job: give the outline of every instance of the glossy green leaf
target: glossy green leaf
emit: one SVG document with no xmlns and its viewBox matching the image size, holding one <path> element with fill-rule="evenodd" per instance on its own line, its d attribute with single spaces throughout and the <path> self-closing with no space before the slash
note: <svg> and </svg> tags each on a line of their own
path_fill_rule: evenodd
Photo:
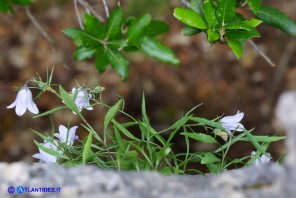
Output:
<svg viewBox="0 0 296 198">
<path fill-rule="evenodd" d="M 74 59 L 77 60 L 85 60 L 90 58 L 94 56 L 93 55 L 96 53 L 96 49 L 92 47 L 89 47 L 81 46 L 77 48 L 76 49 L 74 53 Z"/>
<path fill-rule="evenodd" d="M 252 10 L 255 14 L 256 13 L 260 7 L 261 5 L 261 0 L 247 0 L 248 5 Z"/>
<path fill-rule="evenodd" d="M 100 40 L 92 35 L 80 29 L 76 28 L 66 28 L 68 29 L 64 29 L 64 33 L 68 36 L 74 39 L 74 43 L 75 42 L 77 46 L 81 46 L 82 45 L 95 47 L 99 46 L 103 46 L 101 44 L 101 40 Z"/>
<path fill-rule="evenodd" d="M 86 142 L 83 148 L 82 158 L 83 164 L 84 165 L 85 165 L 89 157 L 91 152 L 92 138 L 92 134 L 90 133 L 87 138 Z"/>
<path fill-rule="evenodd" d="M 103 39 L 105 29 L 105 25 L 102 23 L 95 17 L 91 15 L 86 13 L 84 16 L 84 23 L 85 31 L 99 39 Z"/>
<path fill-rule="evenodd" d="M 204 16 L 207 23 L 210 27 L 211 27 L 217 24 L 218 22 L 215 14 L 216 10 L 216 9 L 213 4 L 213 1 L 211 0 L 205 0 L 204 3 Z"/>
<path fill-rule="evenodd" d="M 197 28 L 200 29 L 207 29 L 207 24 L 202 16 L 194 11 L 190 9 L 182 8 L 175 8 L 173 13 L 176 18 L 183 23 L 191 27 Z"/>
<path fill-rule="evenodd" d="M 109 47 L 107 48 L 113 49 L 117 49 L 115 50 L 126 47 L 127 46 L 128 46 L 126 42 L 127 41 L 122 39 L 120 40 L 113 40 L 109 41 L 107 45 Z"/>
<path fill-rule="evenodd" d="M 123 101 L 121 100 L 119 100 L 116 104 L 109 109 L 105 117 L 104 122 L 104 133 L 107 133 L 107 130 L 108 126 L 112 119 L 114 119 L 115 116 L 121 108 L 122 106 Z"/>
<path fill-rule="evenodd" d="M 253 28 L 250 26 L 242 22 L 238 22 L 240 23 L 231 23 L 224 26 L 222 27 L 227 30 L 227 29 L 234 30 L 245 30 L 250 31 L 254 29 L 255 28 Z"/>
<path fill-rule="evenodd" d="M 209 143 L 216 143 L 214 144 L 218 143 L 215 138 L 212 137 L 212 136 L 201 133 L 196 133 L 182 132 L 181 134 L 185 136 L 200 142 Z"/>
<path fill-rule="evenodd" d="M 232 21 L 233 20 L 235 16 L 235 12 L 237 0 L 217 0 L 216 16 L 218 21 L 219 21 L 222 25 L 223 26 L 228 23 Z"/>
<path fill-rule="evenodd" d="M 201 163 L 202 164 L 208 164 L 217 162 L 221 161 L 220 159 L 216 157 L 213 153 L 205 153 L 202 158 Z"/>
<path fill-rule="evenodd" d="M 144 15 L 134 22 L 132 24 L 128 29 L 127 33 L 127 37 L 128 41 L 133 41 L 137 39 L 143 35 L 145 31 L 145 28 L 150 24 L 151 20 L 151 16 L 150 14 L 146 14 Z"/>
<path fill-rule="evenodd" d="M 148 36 L 154 37 L 164 33 L 168 31 L 170 27 L 168 24 L 162 21 L 156 20 L 152 20 L 149 25 L 145 28 L 145 35 Z"/>
<path fill-rule="evenodd" d="M 112 66 L 123 79 L 124 80 L 126 80 L 129 74 L 129 63 L 125 56 L 121 53 L 116 50 L 113 50 L 107 49 L 106 54 L 107 52 L 107 57 L 110 62 Z"/>
<path fill-rule="evenodd" d="M 260 37 L 260 36 L 259 32 L 255 29 L 253 27 L 253 29 L 249 31 L 247 30 L 229 30 L 225 32 L 227 33 L 225 33 L 228 39 L 233 40 L 244 40 L 255 37 Z"/>
<path fill-rule="evenodd" d="M 197 13 L 201 15 L 202 17 L 204 14 L 204 0 L 191 0 L 189 6 L 189 7 Z"/>
<path fill-rule="evenodd" d="M 107 22 L 107 24 L 105 34 L 105 39 L 110 40 L 108 39 L 119 38 L 121 37 L 121 31 L 123 23 L 123 12 L 121 7 L 117 6 L 117 7 L 113 9 Z"/>
<path fill-rule="evenodd" d="M 178 65 L 180 62 L 176 55 L 175 54 L 170 48 L 153 38 L 149 37 L 143 37 L 140 41 L 140 48 L 147 54 L 152 57 L 164 62 L 169 63 L 174 65 Z"/>
<path fill-rule="evenodd" d="M 295 36 L 296 36 L 296 25 L 294 21 L 286 15 L 280 11 L 274 8 L 266 6 L 261 6 L 259 10 L 257 11 L 256 16 L 265 23 L 269 25 L 277 28 L 290 35 Z"/>
<path fill-rule="evenodd" d="M 208 29 L 207 30 L 207 38 L 210 43 L 218 41 L 220 38 L 220 33 L 216 31 L 214 31 L 210 28 Z"/>
<path fill-rule="evenodd" d="M 181 31 L 183 35 L 187 36 L 191 36 L 201 32 L 201 30 L 199 30 L 199 29 L 187 26 L 186 26 L 184 27 L 183 27 Z"/>
<path fill-rule="evenodd" d="M 107 54 L 105 48 L 99 48 L 97 51 L 97 53 L 95 61 L 96 66 L 97 70 L 101 73 L 105 71 L 110 63 L 110 61 L 108 59 Z"/>
<path fill-rule="evenodd" d="M 243 21 L 244 24 L 245 22 L 245 24 L 250 26 L 254 28 L 261 24 L 263 21 L 257 19 L 251 18 L 253 19 Z"/>
<path fill-rule="evenodd" d="M 239 58 L 240 60 L 240 58 L 243 54 L 243 47 L 241 43 L 237 40 L 232 40 L 228 39 L 227 42 L 229 46 L 236 56 L 238 60 Z"/>
</svg>

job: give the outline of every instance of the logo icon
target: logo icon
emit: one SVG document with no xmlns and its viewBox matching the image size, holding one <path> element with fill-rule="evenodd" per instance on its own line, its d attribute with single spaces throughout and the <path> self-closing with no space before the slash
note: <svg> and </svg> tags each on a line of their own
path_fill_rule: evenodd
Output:
<svg viewBox="0 0 296 198">
<path fill-rule="evenodd" d="M 13 186 L 9 186 L 7 190 L 9 194 L 13 194 L 15 192 L 15 188 Z"/>
<path fill-rule="evenodd" d="M 18 194 L 23 194 L 25 190 L 23 186 L 18 186 L 16 190 Z"/>
</svg>

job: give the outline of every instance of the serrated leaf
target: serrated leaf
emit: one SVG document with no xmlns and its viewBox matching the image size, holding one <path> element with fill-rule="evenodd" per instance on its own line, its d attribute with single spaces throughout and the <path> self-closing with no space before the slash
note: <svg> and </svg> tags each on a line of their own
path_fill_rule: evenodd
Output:
<svg viewBox="0 0 296 198">
<path fill-rule="evenodd" d="M 74 39 L 75 43 L 77 46 L 81 46 L 82 45 L 95 47 L 102 46 L 101 44 L 101 40 L 100 40 L 92 35 L 80 29 L 76 28 L 66 28 L 68 29 L 64 29 L 64 33 L 68 36 Z"/>
<path fill-rule="evenodd" d="M 244 40 L 255 37 L 260 37 L 260 36 L 259 32 L 255 29 L 254 28 L 250 31 L 246 30 L 229 30 L 225 32 L 227 33 L 225 33 L 228 39 L 233 40 Z"/>
<path fill-rule="evenodd" d="M 197 28 L 200 29 L 206 29 L 208 28 L 207 24 L 202 16 L 194 11 L 190 9 L 182 8 L 175 8 L 174 11 L 173 15 L 180 21 L 185 24 L 191 27 Z"/>
<path fill-rule="evenodd" d="M 133 41 L 137 39 L 143 35 L 146 27 L 150 24 L 151 20 L 151 16 L 150 14 L 146 14 L 144 15 L 134 22 L 132 24 L 128 29 L 127 33 L 127 37 L 128 41 Z"/>
<path fill-rule="evenodd" d="M 103 39 L 105 29 L 105 25 L 102 23 L 95 17 L 91 15 L 86 13 L 84 16 L 84 23 L 85 31 L 94 36 L 100 39 Z"/>
<path fill-rule="evenodd" d="M 220 35 L 219 32 L 215 31 L 214 31 L 210 28 L 208 29 L 207 30 L 207 35 L 208 41 L 212 43 L 213 42 L 215 42 L 219 40 L 220 39 Z"/>
<path fill-rule="evenodd" d="M 189 3 L 189 7 L 197 13 L 201 15 L 202 17 L 204 14 L 204 0 L 191 0 L 190 5 Z"/>
<path fill-rule="evenodd" d="M 145 35 L 147 36 L 154 37 L 164 33 L 168 31 L 170 27 L 168 24 L 162 21 L 156 20 L 152 20 L 148 26 L 146 27 L 145 31 Z"/>
<path fill-rule="evenodd" d="M 74 59 L 77 60 L 85 60 L 90 58 L 94 56 L 93 55 L 96 53 L 96 49 L 92 47 L 89 47 L 81 46 L 77 48 L 76 49 L 74 53 Z"/>
<path fill-rule="evenodd" d="M 96 66 L 97 70 L 101 73 L 104 72 L 110 63 L 107 57 L 107 55 L 105 49 L 106 48 L 99 48 L 97 51 L 97 53 L 95 61 Z"/>
<path fill-rule="evenodd" d="M 216 8 L 214 6 L 212 0 L 205 0 L 204 3 L 204 16 L 207 23 L 207 24 L 211 27 L 217 24 L 218 23 L 215 13 Z"/>
<path fill-rule="evenodd" d="M 124 55 L 119 52 L 115 50 L 107 49 L 106 54 L 107 52 L 107 57 L 110 62 L 112 66 L 123 79 L 124 80 L 126 80 L 129 74 L 129 63 L 127 59 L 126 59 Z"/>
<path fill-rule="evenodd" d="M 228 39 L 227 42 L 229 46 L 234 53 L 236 55 L 237 59 L 241 59 L 240 58 L 243 54 L 243 47 L 241 43 L 242 42 L 240 42 L 237 40 L 232 40 Z"/>
<path fill-rule="evenodd" d="M 277 28 L 290 35 L 295 36 L 296 36 L 296 25 L 294 21 L 286 15 L 280 11 L 274 8 L 266 6 L 261 6 L 259 10 L 257 11 L 256 16 L 265 23 L 269 25 Z"/>
<path fill-rule="evenodd" d="M 178 65 L 180 62 L 176 55 L 175 54 L 170 48 L 163 44 L 159 41 L 153 38 L 149 37 L 142 37 L 140 41 L 140 48 L 147 54 L 152 57 L 161 61 L 175 65 Z"/>
<path fill-rule="evenodd" d="M 235 16 L 235 12 L 237 0 L 217 0 L 216 16 L 218 21 L 222 24 L 223 27 L 226 23 L 227 23 L 231 22 L 234 18 Z"/>
<path fill-rule="evenodd" d="M 216 157 L 213 153 L 205 153 L 202 158 L 201 163 L 202 164 L 207 164 L 214 163 L 222 160 L 220 160 L 220 159 Z"/>
<path fill-rule="evenodd" d="M 252 10 L 255 14 L 256 13 L 260 7 L 261 5 L 261 0 L 247 0 L 248 5 Z"/>
<path fill-rule="evenodd" d="M 83 148 L 82 158 L 83 164 L 84 165 L 85 165 L 89 157 L 91 152 L 92 138 L 92 134 L 90 133 L 87 138 L 86 142 Z"/>
<path fill-rule="evenodd" d="M 181 31 L 183 35 L 187 36 L 191 36 L 201 32 L 201 30 L 199 30 L 199 29 L 187 26 L 185 27 L 183 27 Z"/>
<path fill-rule="evenodd" d="M 121 30 L 123 23 L 123 13 L 121 7 L 117 6 L 117 7 L 113 9 L 107 22 L 107 24 L 104 38 L 108 40 L 110 39 L 119 38 L 121 37 Z"/>
<path fill-rule="evenodd" d="M 104 123 L 104 133 L 107 133 L 107 130 L 108 126 L 112 119 L 114 119 L 115 116 L 120 109 L 121 109 L 123 101 L 121 100 L 119 100 L 115 105 L 110 108 L 105 116 Z"/>
<path fill-rule="evenodd" d="M 201 133 L 196 133 L 182 132 L 181 134 L 187 137 L 194 139 L 194 140 L 206 143 L 214 143 L 214 144 L 218 143 L 215 138 L 212 137 L 212 136 Z"/>
<path fill-rule="evenodd" d="M 223 28 L 227 30 L 227 29 L 234 30 L 245 30 L 250 31 L 254 29 L 250 26 L 242 22 L 238 22 L 240 23 L 231 23 L 223 26 Z"/>
</svg>

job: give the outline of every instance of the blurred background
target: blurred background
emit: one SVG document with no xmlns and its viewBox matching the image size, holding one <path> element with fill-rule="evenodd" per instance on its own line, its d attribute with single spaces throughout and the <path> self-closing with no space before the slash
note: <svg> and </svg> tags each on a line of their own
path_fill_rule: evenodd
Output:
<svg viewBox="0 0 296 198">
<path fill-rule="evenodd" d="M 259 135 L 286 135 L 284 131 L 278 126 L 274 118 L 274 108 L 279 94 L 285 90 L 296 89 L 296 39 L 289 36 L 274 28 L 261 25 L 259 31 L 262 37 L 252 40 L 275 62 L 276 67 L 270 66 L 254 49 L 251 45 L 246 44 L 243 58 L 238 61 L 235 56 L 227 46 L 222 44 L 204 45 L 200 35 L 190 37 L 182 36 L 180 31 L 182 26 L 172 15 L 173 9 L 182 6 L 178 0 L 120 0 L 121 4 L 125 11 L 126 16 L 132 15 L 137 16 L 150 12 L 154 18 L 163 20 L 170 24 L 170 31 L 159 38 L 176 52 L 181 61 L 181 67 L 176 67 L 156 61 L 140 53 L 130 53 L 126 55 L 130 61 L 130 77 L 126 82 L 122 82 L 116 72 L 110 69 L 103 74 L 98 74 L 93 61 L 75 62 L 72 56 L 75 48 L 71 40 L 62 33 L 63 29 L 70 27 L 78 27 L 78 22 L 74 12 L 73 1 L 61 0 L 36 0 L 30 10 L 36 19 L 54 41 L 52 46 L 35 27 L 28 17 L 23 7 L 15 6 L 15 15 L 0 13 L 0 161 L 5 162 L 22 161 L 33 162 L 32 154 L 38 151 L 32 140 L 42 141 L 29 130 L 31 128 L 41 132 L 51 132 L 52 128 L 49 117 L 32 120 L 30 112 L 19 118 L 13 111 L 5 108 L 15 100 L 17 93 L 12 86 L 21 86 L 30 78 L 37 77 L 37 72 L 45 81 L 47 69 L 55 66 L 53 82 L 62 85 L 69 91 L 76 85 L 76 81 L 90 87 L 100 84 L 106 88 L 101 99 L 111 106 L 118 100 L 118 95 L 122 96 L 126 101 L 125 111 L 135 117 L 141 117 L 141 98 L 144 91 L 146 96 L 147 112 L 154 127 L 160 130 L 166 128 L 194 106 L 204 103 L 193 112 L 197 116 L 213 119 L 222 115 L 233 115 L 239 110 L 246 114 L 242 122 L 247 129 L 255 128 L 253 133 Z M 296 0 L 267 0 L 262 3 L 273 6 L 284 12 L 296 21 Z M 45 94 L 36 101 L 40 111 L 44 112 L 60 105 L 60 101 L 50 94 Z M 97 107 L 94 111 L 84 111 L 84 115 L 99 129 L 104 118 L 105 110 Z M 67 125 L 70 119 L 72 125 L 79 124 L 70 111 L 64 111 L 53 116 L 56 127 L 60 124 Z M 249 155 L 254 148 L 247 144 L 240 144 L 230 151 L 233 156 Z M 285 152 L 283 142 L 273 143 L 269 150 L 276 161 Z M 97 0 L 88 0 L 89 4 L 103 16 L 105 15 L 101 1 Z M 175 139 L 176 150 L 182 151 L 184 144 L 183 139 Z M 203 150 L 202 145 L 192 145 L 192 150 Z M 81 138 L 87 133 L 80 128 L 77 135 Z M 110 8 L 115 7 L 115 1 L 107 0 Z M 79 6 L 82 15 L 85 11 Z M 35 96 L 39 93 L 34 91 Z"/>
</svg>

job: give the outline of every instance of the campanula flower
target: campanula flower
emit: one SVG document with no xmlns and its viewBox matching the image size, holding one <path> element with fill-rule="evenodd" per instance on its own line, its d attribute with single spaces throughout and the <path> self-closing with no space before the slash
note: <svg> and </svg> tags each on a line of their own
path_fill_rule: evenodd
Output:
<svg viewBox="0 0 296 198">
<path fill-rule="evenodd" d="M 32 93 L 29 88 L 25 85 L 24 85 L 18 93 L 16 99 L 11 105 L 7 106 L 8 109 L 13 108 L 15 107 L 15 111 L 18 116 L 22 116 L 26 111 L 28 109 L 31 113 L 36 114 L 40 113 L 36 105 L 33 100 L 32 95 Z"/>
<path fill-rule="evenodd" d="M 60 125 L 59 128 L 59 133 L 55 133 L 54 136 L 58 138 L 62 143 L 66 143 L 68 145 L 73 145 L 74 141 L 79 138 L 77 137 L 79 136 L 75 135 L 75 134 L 78 127 L 79 126 L 74 126 L 69 129 L 62 125 Z"/>
<path fill-rule="evenodd" d="M 91 107 L 89 101 L 91 97 L 91 94 L 88 94 L 87 90 L 83 88 L 78 88 L 80 89 L 73 88 L 72 90 L 72 94 L 75 96 L 76 95 L 75 99 L 74 97 L 74 102 L 78 108 L 80 112 L 83 108 L 86 108 L 88 110 L 93 110 L 93 107 Z"/>
<path fill-rule="evenodd" d="M 57 161 L 57 156 L 52 155 L 44 151 L 40 148 L 39 149 L 39 153 L 34 154 L 32 157 L 36 158 L 40 160 L 40 162 L 51 163 L 49 164 L 53 163 L 56 163 Z M 61 153 L 61 151 L 58 151 L 57 145 L 58 145 L 56 141 L 50 142 L 48 142 L 44 141 L 46 142 L 42 144 L 43 146 L 52 150 L 57 151 Z"/>
<path fill-rule="evenodd" d="M 259 166 L 261 164 L 268 164 L 270 161 L 270 153 L 267 153 L 267 155 L 262 154 L 260 157 L 261 158 L 256 159 L 252 164 L 254 166 Z M 252 150 L 251 155 L 253 158 L 256 154 L 256 152 L 254 151 L 253 152 Z"/>
<path fill-rule="evenodd" d="M 230 116 L 226 116 L 221 119 L 221 124 L 229 134 L 233 133 L 230 131 L 244 131 L 245 128 L 244 127 L 240 122 L 244 116 L 244 113 L 238 111 L 236 115 Z"/>
</svg>

